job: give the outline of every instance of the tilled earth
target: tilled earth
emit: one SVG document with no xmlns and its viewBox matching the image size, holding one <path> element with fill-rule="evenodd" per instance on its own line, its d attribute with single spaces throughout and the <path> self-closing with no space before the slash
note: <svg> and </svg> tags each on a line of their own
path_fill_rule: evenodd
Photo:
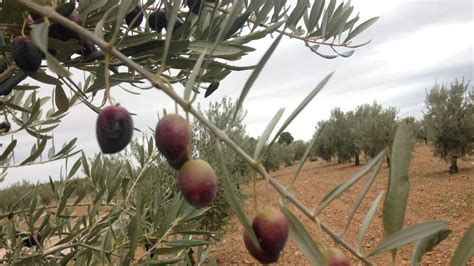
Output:
<svg viewBox="0 0 474 266">
<path fill-rule="evenodd" d="M 432 156 L 429 145 L 418 145 L 414 151 L 409 171 L 411 186 L 404 227 L 424 221 L 433 220 L 449 220 L 449 228 L 453 231 L 450 236 L 422 258 L 422 265 L 447 265 L 460 239 L 465 231 L 474 220 L 474 157 L 458 160 L 459 173 L 451 175 L 447 172 L 448 166 L 446 162 Z M 295 196 L 307 206 L 313 209 L 329 191 L 342 181 L 356 173 L 366 161 L 362 160 L 361 165 L 357 167 L 350 163 L 345 164 L 329 163 L 318 161 L 306 163 L 292 190 Z M 221 240 L 214 246 L 212 256 L 217 257 L 218 264 L 236 264 L 241 265 L 257 263 L 247 252 L 242 239 L 243 229 L 234 215 L 224 230 Z M 343 230 L 354 203 L 368 176 L 366 176 L 327 207 L 319 217 L 320 221 L 325 223 L 338 233 Z M 388 168 L 384 162 L 377 178 L 360 207 L 343 238 L 352 245 L 356 247 L 359 229 L 371 203 L 382 190 L 386 191 L 388 180 Z M 256 182 L 256 190 L 254 194 L 252 185 L 245 187 L 244 191 L 249 197 L 244 204 L 244 209 L 249 217 L 253 217 L 255 212 L 254 196 L 258 203 L 257 209 L 273 206 L 277 206 L 279 195 L 264 179 Z M 383 199 L 361 247 L 362 254 L 366 254 L 383 240 L 382 210 Z M 308 219 L 298 210 L 291 205 L 291 210 L 300 218 L 315 240 L 326 247 L 335 246 L 334 241 L 317 227 L 315 223 Z M 303 254 L 290 239 L 285 248 L 278 264 L 283 265 L 309 265 Z M 296 165 L 271 173 L 282 184 L 289 184 L 298 166 Z M 396 265 L 409 265 L 413 244 L 398 250 Z M 386 253 L 371 259 L 378 265 L 391 265 L 391 255 Z M 352 258 L 354 264 L 358 265 L 358 260 Z M 474 265 L 472 258 L 469 265 Z"/>
</svg>

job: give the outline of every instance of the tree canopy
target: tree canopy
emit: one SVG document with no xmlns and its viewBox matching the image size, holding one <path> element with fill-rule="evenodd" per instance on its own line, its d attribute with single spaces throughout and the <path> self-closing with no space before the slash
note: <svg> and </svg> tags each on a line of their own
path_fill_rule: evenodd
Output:
<svg viewBox="0 0 474 266">
<path fill-rule="evenodd" d="M 469 89 L 470 85 L 468 82 L 456 80 L 449 85 L 443 84 L 435 84 L 427 94 L 425 102 L 426 107 L 425 111 L 424 118 L 429 140 L 434 144 L 434 155 L 451 162 L 450 172 L 454 173 L 458 171 L 456 160 L 474 152 L 474 107 L 473 103 L 474 97 L 474 93 Z"/>
</svg>

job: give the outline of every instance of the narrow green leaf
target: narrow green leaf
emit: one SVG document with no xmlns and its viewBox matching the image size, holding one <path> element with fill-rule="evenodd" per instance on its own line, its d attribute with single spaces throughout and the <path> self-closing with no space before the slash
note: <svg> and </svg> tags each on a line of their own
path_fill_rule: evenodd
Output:
<svg viewBox="0 0 474 266">
<path fill-rule="evenodd" d="M 116 20 L 116 25 L 113 34 L 116 35 L 124 22 L 125 17 L 132 7 L 136 6 L 135 5 L 139 1 L 133 0 L 121 0 L 120 3 L 119 9 L 116 15 L 117 15 Z"/>
<path fill-rule="evenodd" d="M 81 158 L 78 158 L 71 168 L 68 174 L 67 179 L 68 179 L 75 175 L 75 174 L 81 165 L 82 161 L 81 162 Z"/>
<path fill-rule="evenodd" d="M 4 152 L 0 155 L 0 162 L 5 160 L 12 152 L 16 146 L 17 142 L 16 138 L 9 143 L 9 145 L 5 148 Z"/>
<path fill-rule="evenodd" d="M 367 255 L 368 257 L 377 255 L 387 251 L 393 250 L 397 248 L 417 241 L 427 237 L 435 233 L 440 230 L 445 229 L 448 223 L 447 221 L 429 221 L 423 223 L 417 224 L 397 232 L 384 239 L 384 241 L 376 247 Z"/>
<path fill-rule="evenodd" d="M 254 155 L 254 159 L 258 161 L 261 159 L 260 155 L 267 141 L 275 127 L 278 122 L 281 118 L 284 112 L 284 108 L 280 108 L 274 116 L 258 140 L 258 142 L 255 149 Z"/>
<path fill-rule="evenodd" d="M 293 215 L 290 210 L 285 207 L 284 205 L 280 204 L 280 208 L 287 219 L 289 224 L 290 230 L 290 234 L 295 243 L 303 253 L 308 261 L 313 265 L 326 265 L 325 257 L 314 240 L 299 219 Z"/>
<path fill-rule="evenodd" d="M 148 33 L 141 33 L 137 35 L 129 36 L 131 35 L 124 36 L 122 40 L 120 42 L 120 47 L 131 47 L 146 43 L 146 42 L 150 41 L 158 35 L 159 34 L 155 32 L 152 32 Z"/>
<path fill-rule="evenodd" d="M 239 55 L 244 53 L 247 48 L 246 46 L 241 46 L 225 44 L 220 44 L 220 43 L 215 46 L 213 53 L 212 54 L 212 55 L 217 57 L 226 56 Z M 198 41 L 200 40 L 192 42 L 189 46 L 189 49 L 197 53 L 204 53 L 206 50 L 206 53 L 210 53 L 213 49 L 214 43 L 205 41 Z"/>
<path fill-rule="evenodd" d="M 130 246 L 129 251 L 125 259 L 124 264 L 125 265 L 129 265 L 132 260 L 134 259 L 135 255 L 135 251 L 138 241 L 138 239 L 140 231 L 140 223 L 139 214 L 136 214 L 136 216 L 132 217 L 129 224 L 128 229 L 128 238 L 130 242 Z"/>
<path fill-rule="evenodd" d="M 251 14 L 251 12 L 247 11 L 241 15 L 235 20 L 233 24 L 225 35 L 224 40 L 226 40 L 232 37 L 236 32 L 242 28 L 247 21 L 249 17 Z"/>
<path fill-rule="evenodd" d="M 471 224 L 469 228 L 467 229 L 456 250 L 452 258 L 451 259 L 450 265 L 454 266 L 463 265 L 467 265 L 467 264 L 472 256 L 474 256 L 474 224 Z"/>
<path fill-rule="evenodd" d="M 36 80 L 41 81 L 39 82 L 44 83 L 57 86 L 62 84 L 60 80 L 47 74 L 43 71 L 41 69 L 39 70 L 33 74 L 30 74 L 29 76 Z"/>
<path fill-rule="evenodd" d="M 354 7 L 350 5 L 349 1 L 344 7 L 342 11 L 341 15 L 336 18 L 334 18 L 334 21 L 331 27 L 332 27 L 331 34 L 335 36 L 339 36 L 340 37 L 345 28 L 346 24 L 354 9 Z"/>
<path fill-rule="evenodd" d="M 343 57 L 347 58 L 348 57 L 352 56 L 354 54 L 355 50 L 351 50 L 343 52 L 341 52 L 337 51 L 334 47 L 331 46 L 332 50 L 340 56 Z"/>
<path fill-rule="evenodd" d="M 161 221 L 159 233 L 159 235 L 165 235 L 167 232 L 167 230 L 171 224 L 176 218 L 178 214 L 179 208 L 179 206 L 183 203 L 184 199 L 180 199 L 179 197 L 174 197 L 172 202 L 169 203 L 171 204 L 167 204 L 166 208 L 165 213 Z"/>
<path fill-rule="evenodd" d="M 376 165 L 380 165 L 383 159 L 385 154 L 385 150 L 382 150 L 377 156 L 373 158 L 359 171 L 354 175 L 341 183 L 337 186 L 331 191 L 327 194 L 324 197 L 319 204 L 316 214 L 317 215 L 335 199 L 349 188 L 358 181 L 369 172 L 372 167 Z"/>
<path fill-rule="evenodd" d="M 360 248 L 362 244 L 371 222 L 372 222 L 374 216 L 384 193 L 384 191 L 381 191 L 374 201 L 372 203 L 364 219 L 359 232 L 358 240 L 357 244 Z"/>
<path fill-rule="evenodd" d="M 170 18 L 169 16 L 168 24 L 166 29 L 167 31 L 164 49 L 162 56 L 160 71 L 161 73 L 164 69 L 164 65 L 165 66 L 169 51 L 175 24 L 177 17 L 178 12 L 182 3 L 181 0 L 175 0 L 171 9 Z"/>
<path fill-rule="evenodd" d="M 308 10 L 305 10 L 303 16 L 303 18 L 304 24 L 306 28 L 306 32 L 307 32 L 311 31 L 307 29 L 309 29 L 309 17 Z"/>
<path fill-rule="evenodd" d="M 176 253 L 184 249 L 181 247 L 163 247 L 161 248 L 157 248 L 151 251 L 152 254 L 157 255 L 167 255 Z"/>
<path fill-rule="evenodd" d="M 84 152 L 82 152 L 81 155 L 81 159 L 83 171 L 86 176 L 90 176 L 90 171 L 89 164 L 86 157 Z"/>
<path fill-rule="evenodd" d="M 221 178 L 223 185 L 225 194 L 232 209 L 235 213 L 240 223 L 244 228 L 245 232 L 248 233 L 254 245 L 260 249 L 260 245 L 249 221 L 242 208 L 239 198 L 236 193 L 226 166 L 223 153 L 221 144 L 217 140 L 216 142 L 219 154 L 218 155 L 220 164 L 223 170 L 223 174 Z"/>
<path fill-rule="evenodd" d="M 324 40 L 326 40 L 326 36 L 328 20 L 330 15 L 328 15 L 328 10 L 327 8 L 324 12 L 324 13 L 321 24 L 321 38 Z M 331 1 L 332 3 L 332 0 Z"/>
<path fill-rule="evenodd" d="M 308 33 L 312 32 L 312 31 L 318 24 L 318 22 L 322 13 L 325 2 L 325 0 L 315 0 L 311 9 L 310 15 L 309 18 Z"/>
<path fill-rule="evenodd" d="M 64 68 L 56 58 L 49 53 L 48 48 L 48 33 L 49 23 L 43 22 L 34 26 L 30 33 L 32 40 L 35 45 L 39 49 L 45 54 L 49 69 L 55 73 L 61 76 L 69 76 L 72 74 Z"/>
<path fill-rule="evenodd" d="M 114 14 L 117 14 L 117 12 L 120 7 L 120 5 L 114 5 L 114 6 L 107 10 L 104 14 L 100 20 L 96 25 L 94 32 L 95 35 L 102 40 L 104 40 L 104 33 L 103 29 L 106 22 L 110 20 L 110 16 Z"/>
<path fill-rule="evenodd" d="M 448 229 L 441 229 L 441 230 L 426 238 L 418 242 L 414 248 L 412 257 L 411 262 L 412 265 L 418 265 L 421 261 L 422 256 L 427 252 L 431 251 L 433 248 L 446 238 L 452 233 L 452 231 Z"/>
<path fill-rule="evenodd" d="M 324 128 L 320 128 L 313 137 L 313 138 L 308 146 L 305 151 L 303 157 L 302 157 L 299 165 L 294 177 L 293 178 L 289 186 L 288 185 L 288 189 L 291 188 L 299 175 L 307 158 L 309 155 L 309 154 L 313 149 L 320 134 L 323 129 Z"/>
<path fill-rule="evenodd" d="M 383 162 L 383 160 L 379 160 L 379 162 L 372 169 L 372 173 L 368 179 L 359 195 L 355 202 L 352 210 L 350 214 L 347 219 L 347 222 L 344 228 L 342 235 L 346 232 L 349 227 L 350 223 L 351 223 L 356 212 L 359 209 L 360 205 L 367 194 L 372 185 L 376 178 Z"/>
<path fill-rule="evenodd" d="M 17 260 L 15 264 L 22 265 L 33 265 L 37 263 L 37 262 L 41 260 L 42 255 L 40 254 L 33 254 L 35 255 L 24 256 L 26 257 L 21 257 L 21 259 Z"/>
<path fill-rule="evenodd" d="M 63 156 L 71 151 L 75 148 L 75 145 L 77 141 L 77 138 L 74 138 L 61 148 L 53 157 L 54 158 L 59 158 Z"/>
<path fill-rule="evenodd" d="M 230 124 L 228 125 L 233 125 L 235 120 L 242 105 L 245 99 L 253 84 L 257 78 L 270 57 L 278 45 L 283 35 L 281 34 L 280 34 L 265 53 L 264 55 L 248 79 L 240 95 L 237 103 L 235 109 L 233 117 Z"/>
<path fill-rule="evenodd" d="M 291 13 L 288 18 L 286 23 L 285 28 L 295 29 L 299 21 L 303 15 L 305 10 L 309 7 L 308 5 L 308 1 L 306 0 L 298 0 L 296 6 Z"/>
<path fill-rule="evenodd" d="M 250 2 L 247 8 L 247 11 L 250 12 L 258 11 L 266 1 L 264 0 L 253 0 L 255 1 L 250 1 Z"/>
<path fill-rule="evenodd" d="M 249 70 L 253 69 L 257 66 L 235 66 L 215 61 L 206 61 L 207 65 L 207 69 L 220 69 L 225 68 L 225 69 L 238 71 Z M 193 67 L 196 61 L 194 58 L 173 58 L 169 60 L 168 61 L 167 65 L 168 64 L 174 68 L 181 69 L 187 69 Z"/>
<path fill-rule="evenodd" d="M 358 26 L 352 31 L 351 31 L 347 37 L 344 42 L 345 43 L 349 41 L 367 29 L 376 22 L 379 18 L 380 17 L 374 17 L 362 23 Z"/>
<path fill-rule="evenodd" d="M 31 109 L 31 113 L 28 119 L 23 124 L 20 128 L 20 130 L 24 129 L 30 126 L 39 116 L 41 112 L 40 111 L 41 103 L 40 101 L 36 101 Z"/>
<path fill-rule="evenodd" d="M 61 259 L 60 264 L 61 265 L 68 265 L 68 262 L 72 259 L 73 259 L 76 254 L 79 251 L 77 250 L 71 250 L 71 252 L 67 254 Z"/>
<path fill-rule="evenodd" d="M 111 227 L 112 226 L 110 226 L 105 235 L 101 245 L 101 257 L 102 255 L 104 259 L 105 258 L 105 254 L 106 252 L 110 252 L 113 248 L 112 243 L 113 237 L 113 233 Z"/>
<path fill-rule="evenodd" d="M 270 11 L 274 8 L 275 4 L 275 0 L 266 0 L 264 5 L 261 10 L 257 14 L 252 31 L 253 31 L 263 22 L 264 22 L 268 15 Z"/>
<path fill-rule="evenodd" d="M 27 157 L 20 165 L 25 165 L 31 162 L 32 162 L 38 158 L 42 153 L 43 152 L 47 142 L 47 139 L 42 139 L 39 144 L 36 150 Z"/>
<path fill-rule="evenodd" d="M 239 0 L 235 1 L 233 1 L 233 4 L 231 8 L 230 13 L 228 13 L 227 17 L 224 23 L 223 22 L 223 27 L 219 32 L 218 37 L 217 35 L 216 41 L 220 41 L 221 36 L 225 36 L 231 33 L 233 30 L 234 25 L 243 8 L 243 1 Z"/>
<path fill-rule="evenodd" d="M 312 100 L 320 91 L 326 84 L 329 80 L 333 74 L 335 72 L 332 72 L 323 79 L 306 97 L 298 106 L 287 119 L 280 128 L 276 135 L 275 136 L 266 149 L 264 155 L 268 152 L 271 146 L 276 140 L 279 136 L 286 128 L 296 117 Z"/>
<path fill-rule="evenodd" d="M 121 183 L 119 179 L 117 178 L 112 179 L 115 180 L 115 184 L 108 190 L 107 203 L 111 202 L 113 198 L 114 198 L 117 193 L 118 189 L 121 187 Z M 119 170 L 118 174 L 120 172 Z"/>
<path fill-rule="evenodd" d="M 171 234 L 192 235 L 212 235 L 213 233 L 209 231 L 203 230 L 179 230 L 171 232 Z"/>
<path fill-rule="evenodd" d="M 212 94 L 213 92 L 217 90 L 220 84 L 219 81 L 215 81 L 211 83 L 206 90 L 204 97 L 206 98 Z"/>
<path fill-rule="evenodd" d="M 68 98 L 65 93 L 62 87 L 63 86 L 58 85 L 55 89 L 55 103 L 58 110 L 62 112 L 66 112 L 68 110 L 69 106 L 69 102 Z"/>
<path fill-rule="evenodd" d="M 410 186 L 408 171 L 411 154 L 409 131 L 408 126 L 404 123 L 400 123 L 396 131 L 392 146 L 391 157 L 391 162 L 389 184 L 383 210 L 383 220 L 385 235 L 388 236 L 398 231 L 402 228 L 408 197 Z"/>
<path fill-rule="evenodd" d="M 194 87 L 194 82 L 195 84 L 196 79 L 200 73 L 202 64 L 205 56 L 207 52 L 207 49 L 204 49 L 197 61 L 187 81 L 186 86 L 184 92 L 184 98 L 186 101 L 190 101 L 191 97 L 191 92 Z"/>
<path fill-rule="evenodd" d="M 20 86 L 17 86 L 20 82 L 24 80 L 28 75 L 25 72 L 21 71 L 20 72 L 15 74 L 16 75 L 11 76 L 6 80 L 4 82 L 0 83 L 0 95 L 6 96 L 4 95 L 9 95 L 16 86 L 18 90 L 18 87 Z"/>
<path fill-rule="evenodd" d="M 209 243 L 208 241 L 200 240 L 174 240 L 170 241 L 164 242 L 171 247 L 188 247 L 197 246 L 208 245 Z"/>
<path fill-rule="evenodd" d="M 30 113 L 30 110 L 28 110 L 22 107 L 17 105 L 10 102 L 7 102 L 6 105 L 7 106 L 15 110 L 26 113 Z"/>
</svg>

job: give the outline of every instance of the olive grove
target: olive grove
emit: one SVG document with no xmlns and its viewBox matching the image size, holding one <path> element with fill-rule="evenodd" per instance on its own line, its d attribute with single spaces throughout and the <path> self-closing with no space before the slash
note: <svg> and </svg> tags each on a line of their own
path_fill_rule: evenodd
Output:
<svg viewBox="0 0 474 266">
<path fill-rule="evenodd" d="M 216 200 L 223 196 L 241 224 L 242 240 L 250 254 L 261 263 L 277 262 L 289 235 L 312 265 L 349 263 L 349 257 L 370 265 L 372 256 L 391 251 L 395 262 L 398 247 L 417 242 L 412 260 L 417 263 L 425 253 L 447 236 L 447 221 L 419 221 L 407 227 L 403 220 L 409 191 L 408 167 L 411 152 L 407 127 L 403 122 L 394 133 L 391 149 L 387 149 L 387 131 L 377 135 L 382 143 L 365 152 L 372 158 L 359 172 L 330 191 L 314 209 L 306 206 L 285 186 L 272 177 L 264 166 L 265 157 L 277 146 L 277 140 L 293 120 L 327 84 L 333 74 L 325 73 L 301 104 L 276 128 L 285 108 L 280 109 L 254 144 L 239 133 L 243 106 L 249 91 L 282 39 L 291 38 L 314 53 L 314 60 L 351 57 L 356 50 L 370 42 L 356 38 L 379 19 L 361 20 L 356 7 L 350 1 L 218 0 L 214 1 L 188 0 L 139 1 L 135 0 L 62 1 L 36 0 L 1 0 L 0 5 L 0 77 L 1 113 L 4 120 L 0 126 L 3 147 L 0 156 L 2 178 L 6 177 L 9 168 L 65 160 L 69 166 L 59 182 L 49 181 L 55 199 L 48 205 L 41 204 L 36 196 L 30 198 L 26 208 L 15 207 L 0 215 L 0 249 L 5 251 L 0 262 L 7 264 L 43 263 L 48 264 L 82 264 L 107 263 L 128 265 L 146 263 L 195 265 L 216 262 L 209 256 L 213 234 L 201 221 Z M 391 160 L 389 186 L 371 203 L 372 209 L 379 205 L 384 193 L 383 218 L 385 236 L 375 248 L 364 254 L 318 217 L 323 210 L 331 207 L 331 202 L 370 172 L 376 173 L 387 154 Z M 135 129 L 127 104 L 116 102 L 113 96 L 118 89 L 133 91 L 159 90 L 176 103 L 175 110 L 167 110 L 149 124 L 153 137 L 133 138 L 141 129 Z M 61 144 L 54 142 L 54 130 L 76 105 L 85 105 L 98 115 L 94 134 L 102 153 L 90 158 L 76 144 L 76 138 Z M 250 180 L 262 176 L 282 196 L 273 208 L 262 210 L 252 220 L 243 212 L 235 175 L 247 175 Z M 219 83 L 234 71 L 251 71 L 236 103 L 218 102 L 206 115 L 197 108 L 196 98 L 213 96 L 214 90 L 226 90 Z M 288 205 L 293 205 L 332 238 L 343 251 L 312 237 Z M 249 44 L 266 37 L 272 43 L 257 65 L 242 66 L 235 62 L 256 50 Z M 467 231 L 452 259 L 453 266 L 466 263 L 472 253 L 473 225 Z M 14 152 L 22 146 L 18 132 L 26 132 L 35 142 L 26 158 L 18 158 Z M 363 241 L 371 221 L 378 218 L 369 210 L 359 233 Z M 300 160 L 295 180 L 318 137 L 316 133 Z M 39 86 L 29 84 L 30 79 L 54 88 L 49 96 L 41 96 Z M 245 165 L 245 169 L 232 169 L 229 158 Z M 86 187 L 79 190 L 78 177 L 86 178 Z M 370 125 L 362 124 L 363 129 L 370 131 Z M 361 204 L 354 203 L 354 213 Z M 389 121 L 393 112 L 383 118 Z M 367 191 L 361 191 L 360 201 Z M 193 122 L 201 128 L 192 127 Z"/>
</svg>

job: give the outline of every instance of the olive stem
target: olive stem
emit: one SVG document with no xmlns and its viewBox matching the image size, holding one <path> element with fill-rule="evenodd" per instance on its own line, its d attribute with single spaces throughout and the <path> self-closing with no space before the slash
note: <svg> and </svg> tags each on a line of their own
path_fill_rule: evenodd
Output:
<svg viewBox="0 0 474 266">
<path fill-rule="evenodd" d="M 104 67 L 104 76 L 105 88 L 103 104 L 104 104 L 106 100 L 108 101 L 110 105 L 114 105 L 111 97 L 110 90 L 110 77 L 109 66 L 110 60 L 110 56 L 107 52 L 107 54 L 105 54 Z"/>
</svg>

